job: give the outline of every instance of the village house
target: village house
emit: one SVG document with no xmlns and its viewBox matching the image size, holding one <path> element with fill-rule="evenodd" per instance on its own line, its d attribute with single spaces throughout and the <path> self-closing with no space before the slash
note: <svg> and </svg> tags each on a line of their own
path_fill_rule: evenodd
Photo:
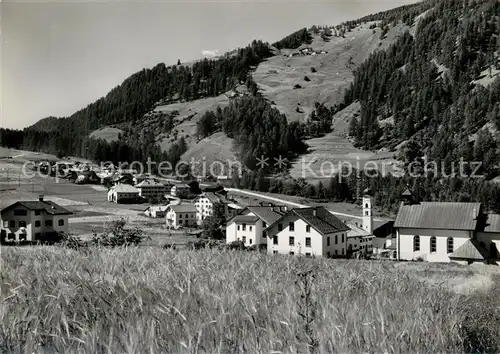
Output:
<svg viewBox="0 0 500 354">
<path fill-rule="evenodd" d="M 167 187 L 163 183 L 150 179 L 146 179 L 134 186 L 136 188 L 139 190 L 139 196 L 140 196 L 146 199 L 154 199 L 159 200 L 163 199 L 167 191 Z"/>
<path fill-rule="evenodd" d="M 38 201 L 19 201 L 1 210 L 0 214 L 1 238 L 2 242 L 12 242 L 35 241 L 51 240 L 60 233 L 68 232 L 68 216 L 74 214 L 54 202 L 44 200 L 43 196 L 40 196 Z"/>
<path fill-rule="evenodd" d="M 268 237 L 267 248 L 269 254 L 283 254 L 313 256 L 326 257 L 347 257 L 347 234 L 350 229 L 347 225 L 323 207 L 312 207 L 310 208 L 298 208 L 292 209 L 268 226 L 264 231 Z"/>
<path fill-rule="evenodd" d="M 197 222 L 202 223 L 207 217 L 212 216 L 214 211 L 213 209 L 215 204 L 219 203 L 223 206 L 225 219 L 227 220 L 231 218 L 237 214 L 242 208 L 229 199 L 225 196 L 218 193 L 212 192 L 205 192 L 199 196 L 195 199 L 194 203 L 198 211 L 197 216 Z"/>
<path fill-rule="evenodd" d="M 170 194 L 175 197 L 182 198 L 183 198 L 187 197 L 190 192 L 190 187 L 186 184 L 177 184 L 171 187 Z"/>
<path fill-rule="evenodd" d="M 197 225 L 196 217 L 197 211 L 196 207 L 192 204 L 180 204 L 178 205 L 169 205 L 166 210 L 166 223 L 167 227 L 176 229 L 180 227 L 193 227 Z"/>
<path fill-rule="evenodd" d="M 168 207 L 168 205 L 164 206 L 151 206 L 145 209 L 144 214 L 149 217 L 156 218 L 162 218 L 166 216 L 166 211 Z"/>
<path fill-rule="evenodd" d="M 129 203 L 139 201 L 140 198 L 138 189 L 130 185 L 126 184 L 118 184 L 111 187 L 108 192 L 108 201 L 118 203 Z"/>
<path fill-rule="evenodd" d="M 422 260 L 432 262 L 448 262 L 452 261 L 467 264 L 476 262 L 487 263 L 495 263 L 500 260 L 499 252 L 500 246 L 500 215 L 483 213 L 481 203 L 443 202 L 420 202 L 413 200 L 406 195 L 406 201 L 401 204 L 394 226 L 397 238 L 397 260 Z"/>
<path fill-rule="evenodd" d="M 267 244 L 267 238 L 264 229 L 283 216 L 287 211 L 287 206 L 281 206 L 269 205 L 267 206 L 262 205 L 260 206 L 248 206 L 243 209 L 235 216 L 227 222 L 226 231 L 226 243 L 231 243 L 237 241 L 241 241 L 247 246 Z"/>
</svg>

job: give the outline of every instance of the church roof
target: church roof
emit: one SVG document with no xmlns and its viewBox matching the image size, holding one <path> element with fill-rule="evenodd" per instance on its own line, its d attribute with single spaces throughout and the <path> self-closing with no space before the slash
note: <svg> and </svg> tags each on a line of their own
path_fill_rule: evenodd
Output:
<svg viewBox="0 0 500 354">
<path fill-rule="evenodd" d="M 401 205 L 393 227 L 400 228 L 444 229 L 455 230 L 467 230 L 471 231 L 476 230 L 478 218 L 481 208 L 481 203 L 438 202 L 421 202 L 423 203 L 412 205 Z"/>
</svg>

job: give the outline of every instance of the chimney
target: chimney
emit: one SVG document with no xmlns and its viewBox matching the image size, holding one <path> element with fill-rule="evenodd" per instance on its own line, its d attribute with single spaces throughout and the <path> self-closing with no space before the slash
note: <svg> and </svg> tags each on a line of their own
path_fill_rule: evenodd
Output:
<svg viewBox="0 0 500 354">
<path fill-rule="evenodd" d="M 283 212 L 287 212 L 287 206 L 280 206 L 280 211 Z"/>
<path fill-rule="evenodd" d="M 44 201 L 44 196 L 43 195 L 39 195 L 39 201 L 42 202 Z"/>
</svg>

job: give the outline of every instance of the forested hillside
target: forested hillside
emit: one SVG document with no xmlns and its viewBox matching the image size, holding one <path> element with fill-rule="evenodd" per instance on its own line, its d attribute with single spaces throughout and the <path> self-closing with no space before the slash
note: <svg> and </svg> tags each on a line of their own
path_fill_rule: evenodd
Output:
<svg viewBox="0 0 500 354">
<path fill-rule="evenodd" d="M 500 30 L 500 2 L 495 0 L 471 1 L 446 0 L 426 2 L 429 9 L 420 19 L 414 36 L 407 32 L 388 51 L 377 51 L 356 70 L 354 82 L 346 94 L 344 107 L 358 99 L 362 106 L 360 118 L 352 121 L 350 132 L 359 146 L 370 149 L 386 147 L 393 148 L 402 142 L 408 142 L 404 151 L 407 162 L 424 157 L 451 168 L 451 163 L 462 158 L 467 161 L 483 161 L 483 171 L 491 176 L 498 175 L 500 137 L 497 130 L 500 125 L 500 79 L 494 76 L 499 68 Z M 481 84 L 473 82 L 480 78 L 486 79 Z M 386 124 L 380 124 L 383 119 Z"/>
<path fill-rule="evenodd" d="M 0 131 L 2 139 L 0 145 L 4 145 L 4 141 L 17 141 L 16 147 L 34 150 L 38 150 L 61 155 L 85 155 L 86 146 L 84 146 L 85 137 L 92 131 L 101 127 L 126 122 L 135 122 L 142 118 L 144 114 L 153 109 L 155 104 L 160 101 L 179 100 L 189 101 L 208 96 L 215 96 L 232 88 L 238 83 L 246 81 L 249 69 L 271 55 L 269 44 L 254 40 L 249 46 L 239 49 L 232 54 L 213 60 L 206 59 L 196 62 L 191 66 L 176 65 L 168 67 L 164 64 L 159 64 L 151 69 L 144 69 L 126 79 L 123 83 L 112 90 L 105 96 L 65 119 L 56 119 L 52 117 L 47 120 L 41 120 L 33 126 L 25 129 L 22 135 L 22 139 L 18 139 L 20 133 L 5 129 Z M 45 128 L 49 125 L 55 127 L 49 131 Z M 16 139 L 11 138 L 15 133 Z"/>
</svg>

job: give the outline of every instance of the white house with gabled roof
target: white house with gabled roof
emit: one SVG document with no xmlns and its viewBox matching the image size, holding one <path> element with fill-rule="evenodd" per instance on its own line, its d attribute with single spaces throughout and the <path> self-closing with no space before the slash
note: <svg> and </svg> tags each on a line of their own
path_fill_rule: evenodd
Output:
<svg viewBox="0 0 500 354">
<path fill-rule="evenodd" d="M 0 211 L 0 230 L 2 242 L 16 242 L 46 240 L 52 239 L 52 237 L 60 233 L 64 233 L 68 231 L 68 219 L 73 213 L 51 201 L 44 200 L 43 196 L 40 196 L 38 201 L 19 201 L 5 208 Z"/>
<path fill-rule="evenodd" d="M 229 199 L 224 195 L 214 192 L 205 192 L 197 197 L 194 201 L 194 203 L 198 211 L 197 215 L 197 219 L 198 223 L 202 223 L 206 218 L 213 215 L 214 210 L 214 205 L 218 203 L 222 204 L 224 208 L 224 213 L 226 220 L 228 220 L 236 215 L 242 208 Z"/>
<path fill-rule="evenodd" d="M 130 185 L 126 184 L 116 184 L 109 189 L 108 194 L 108 202 L 123 203 L 132 202 L 136 201 L 140 198 L 139 193 L 140 193 L 138 189 Z"/>
<path fill-rule="evenodd" d="M 261 205 L 259 206 L 248 206 L 243 209 L 235 216 L 227 221 L 226 232 L 226 243 L 231 243 L 237 241 L 241 241 L 247 246 L 261 245 L 267 243 L 267 238 L 264 229 L 285 214 L 287 210 L 287 206 L 277 206 L 273 205 L 265 206 Z"/>
<path fill-rule="evenodd" d="M 181 204 L 177 205 L 169 205 L 166 210 L 166 223 L 167 227 L 176 229 L 180 227 L 193 227 L 197 225 L 197 221 L 196 217 L 197 211 L 196 207 L 192 204 Z"/>
<path fill-rule="evenodd" d="M 152 198 L 159 200 L 163 199 L 165 195 L 168 191 L 166 186 L 162 183 L 151 179 L 146 179 L 133 186 L 139 190 L 139 196 L 148 199 Z"/>
<path fill-rule="evenodd" d="M 268 253 L 273 254 L 283 254 L 313 256 L 324 257 L 347 257 L 347 234 L 350 229 L 347 225 L 323 207 L 312 207 L 310 208 L 298 208 L 292 209 L 268 226 L 265 230 L 268 239 L 267 244 Z"/>
</svg>

